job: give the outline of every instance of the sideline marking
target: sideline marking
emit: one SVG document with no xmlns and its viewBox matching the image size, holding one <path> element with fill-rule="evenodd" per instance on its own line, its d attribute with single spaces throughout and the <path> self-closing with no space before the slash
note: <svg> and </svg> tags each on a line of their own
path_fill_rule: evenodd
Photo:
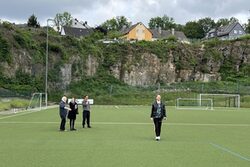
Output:
<svg viewBox="0 0 250 167">
<path fill-rule="evenodd" d="M 48 106 L 48 107 L 41 110 L 40 111 L 40 107 L 39 109 L 25 110 L 13 115 L 5 116 L 4 116 L 1 118 L 0 119 L 1 120 L 8 118 L 14 117 L 18 116 L 25 115 L 37 112 L 49 109 L 57 107 L 55 106 Z"/>
<path fill-rule="evenodd" d="M 250 127 L 250 124 L 203 124 L 185 123 L 164 123 L 164 125 L 171 126 L 222 126 L 239 127 Z M 93 124 L 106 125 L 151 125 L 154 123 L 147 122 L 149 123 L 143 122 L 145 123 L 141 122 L 142 123 L 138 122 L 92 122 Z M 58 119 L 58 122 L 41 121 L 31 122 L 13 121 L 7 121 L 1 122 L 0 120 L 0 124 L 56 124 L 60 122 Z M 81 124 L 81 122 L 76 122 L 76 124 Z"/>
<path fill-rule="evenodd" d="M 239 158 L 250 162 L 250 159 L 241 155 L 238 153 L 232 151 L 228 149 L 217 144 L 211 142 L 210 145 L 211 145 L 216 148 L 223 151 L 227 152 Z"/>
<path fill-rule="evenodd" d="M 14 115 L 6 116 L 5 116 L 1 118 L 0 119 L 0 120 L 4 119 L 18 116 L 25 115 L 33 113 L 40 111 L 40 110 L 36 111 L 31 111 L 23 112 L 19 114 L 19 113 Z"/>
</svg>

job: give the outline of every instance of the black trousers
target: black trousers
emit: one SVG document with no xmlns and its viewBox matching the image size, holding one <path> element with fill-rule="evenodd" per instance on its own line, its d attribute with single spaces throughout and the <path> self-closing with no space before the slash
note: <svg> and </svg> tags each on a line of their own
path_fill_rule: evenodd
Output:
<svg viewBox="0 0 250 167">
<path fill-rule="evenodd" d="M 155 134 L 156 136 L 160 136 L 161 132 L 162 120 L 162 118 L 154 118 L 153 121 L 154 121 L 155 129 Z"/>
<path fill-rule="evenodd" d="M 74 128 L 75 123 L 75 119 L 70 119 L 70 129 L 73 130 Z"/>
<path fill-rule="evenodd" d="M 66 118 L 66 117 L 61 116 L 61 119 L 60 130 L 65 130 Z"/>
<path fill-rule="evenodd" d="M 87 126 L 90 126 L 90 111 L 84 110 L 83 113 L 83 118 L 82 125 L 84 128 L 85 125 L 86 120 L 87 122 Z"/>
</svg>

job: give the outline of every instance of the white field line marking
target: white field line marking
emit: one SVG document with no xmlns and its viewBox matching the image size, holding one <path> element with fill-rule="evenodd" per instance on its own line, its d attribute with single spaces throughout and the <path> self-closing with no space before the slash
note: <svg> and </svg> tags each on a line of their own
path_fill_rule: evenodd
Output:
<svg viewBox="0 0 250 167">
<path fill-rule="evenodd" d="M 222 126 L 239 127 L 250 127 L 250 124 L 203 124 L 185 123 L 164 123 L 164 125 L 175 126 Z M 93 124 L 108 125 L 151 125 L 154 123 L 132 122 L 92 122 Z M 57 124 L 61 121 L 58 120 L 58 122 L 40 121 L 29 122 L 15 121 L 0 121 L 0 124 Z M 80 122 L 76 122 L 76 124 L 81 124 Z"/>
<path fill-rule="evenodd" d="M 233 155 L 239 158 L 250 162 L 250 158 L 245 157 L 241 155 L 238 153 L 232 151 L 226 148 L 214 143 L 211 143 L 209 144 L 216 148 L 220 150 L 224 151 Z"/>
<path fill-rule="evenodd" d="M 1 120 L 8 118 L 10 118 L 18 116 L 30 114 L 36 112 L 40 111 L 38 110 L 34 111 L 29 111 L 16 114 L 8 116 L 5 116 L 1 118 L 0 119 Z"/>
<path fill-rule="evenodd" d="M 42 110 L 38 109 L 25 110 L 20 112 L 13 115 L 7 116 L 5 116 L 1 118 L 0 119 L 1 120 L 8 118 L 14 117 L 18 116 L 25 115 L 33 113 L 44 110 L 52 108 L 55 108 L 57 106 L 50 106 L 46 108 L 42 108 Z"/>
</svg>

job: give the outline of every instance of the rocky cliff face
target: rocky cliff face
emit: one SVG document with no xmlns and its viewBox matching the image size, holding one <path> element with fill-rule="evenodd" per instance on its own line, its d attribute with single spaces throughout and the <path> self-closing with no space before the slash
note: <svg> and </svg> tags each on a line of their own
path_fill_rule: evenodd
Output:
<svg viewBox="0 0 250 167">
<path fill-rule="evenodd" d="M 174 55 L 170 54 L 170 57 L 167 62 L 161 62 L 161 61 L 156 55 L 152 54 L 144 53 L 141 58 L 141 61 L 137 63 L 132 65 L 127 65 L 130 67 L 127 69 L 125 69 L 123 77 L 121 75 L 121 63 L 116 64 L 115 66 L 111 67 L 111 73 L 118 79 L 120 79 L 126 83 L 130 85 L 137 86 L 144 86 L 153 85 L 160 82 L 163 83 L 170 83 L 184 81 L 188 81 L 192 80 L 197 81 L 202 81 L 204 82 L 220 80 L 221 79 L 220 75 L 218 71 L 213 73 L 203 73 L 199 71 L 195 72 L 194 70 L 182 69 L 184 70 L 176 70 L 176 66 L 174 62 L 173 61 L 173 56 Z M 125 63 L 128 64 L 132 64 L 129 61 Z"/>
<path fill-rule="evenodd" d="M 235 64 L 229 69 L 238 72 L 240 67 L 244 64 L 250 64 L 250 53 L 249 42 L 241 43 L 243 42 L 236 42 L 229 45 L 216 46 L 213 48 L 195 48 L 197 49 L 180 47 L 174 51 L 170 51 L 168 54 L 168 59 L 166 62 L 162 62 L 155 54 L 147 53 L 143 53 L 140 59 L 140 61 L 135 63 L 135 59 L 133 55 L 128 55 L 127 59 L 124 63 L 119 62 L 110 68 L 111 74 L 115 76 L 116 78 L 121 80 L 130 85 L 137 86 L 142 86 L 153 85 L 157 83 L 169 83 L 185 81 L 203 81 L 201 82 L 217 81 L 221 80 L 220 70 L 224 66 L 226 62 L 231 61 Z M 177 67 L 176 59 L 178 59 L 180 65 Z"/>
<path fill-rule="evenodd" d="M 176 75 L 175 70 L 175 66 L 172 61 L 172 59 L 169 59 L 169 61 L 165 63 L 162 63 L 160 59 L 155 55 L 154 54 L 144 53 L 141 57 L 140 61 L 136 63 L 133 63 L 134 59 L 132 55 L 129 55 L 129 57 L 128 61 L 124 64 L 120 62 L 114 66 L 110 68 L 111 70 L 111 74 L 115 76 L 116 78 L 121 80 L 130 85 L 136 86 L 140 85 L 141 86 L 146 86 L 155 84 L 160 81 L 165 82 L 175 82 Z M 124 70 L 124 74 L 121 73 L 122 70 Z"/>
<path fill-rule="evenodd" d="M 225 44 L 211 48 L 204 48 L 204 46 L 196 47 L 181 44 L 175 49 L 166 51 L 167 53 L 167 59 L 164 61 L 155 54 L 147 52 L 140 53 L 140 55 L 131 53 L 122 58 L 118 59 L 113 65 L 109 67 L 109 72 L 118 79 L 130 85 L 137 86 L 143 86 L 154 85 L 158 83 L 169 83 L 185 81 L 201 81 L 205 82 L 221 80 L 221 76 L 220 69 L 228 67 L 224 65 L 231 60 L 234 64 L 230 67 L 237 72 L 243 65 L 250 64 L 250 42 L 248 40 L 243 42 L 239 41 L 233 42 L 229 44 Z M 79 54 L 70 58 L 66 63 L 58 65 L 60 58 L 50 58 L 49 64 L 49 71 L 55 70 L 55 75 L 59 78 L 58 80 L 50 81 L 50 88 L 57 88 L 64 89 L 73 81 L 78 81 L 84 76 L 94 76 L 97 72 L 98 68 L 102 66 L 102 58 L 95 55 L 96 56 L 90 54 L 83 59 Z M 45 65 L 42 63 L 34 63 L 30 54 L 25 50 L 19 49 L 13 53 L 13 61 L 11 65 L 4 62 L 0 62 L 4 76 L 14 77 L 16 72 L 21 69 L 22 71 L 31 75 L 38 75 L 45 76 Z M 56 55 L 51 55 L 52 57 Z"/>
<path fill-rule="evenodd" d="M 3 71 L 2 71 L 5 76 L 10 77 L 15 77 L 16 71 L 20 70 L 21 69 L 26 73 L 31 74 L 36 71 L 38 71 L 36 67 L 32 65 L 32 59 L 30 55 L 26 50 L 21 49 L 14 52 L 12 59 L 13 59 L 13 63 L 11 64 L 6 63 L 8 62 L 1 62 L 1 64 Z"/>
</svg>

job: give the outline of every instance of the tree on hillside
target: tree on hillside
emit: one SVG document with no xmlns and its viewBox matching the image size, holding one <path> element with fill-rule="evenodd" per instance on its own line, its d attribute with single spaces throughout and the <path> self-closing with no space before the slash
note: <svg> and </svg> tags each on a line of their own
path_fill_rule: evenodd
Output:
<svg viewBox="0 0 250 167">
<path fill-rule="evenodd" d="M 186 25 L 185 25 L 183 30 L 185 35 L 189 38 L 194 39 L 200 39 L 204 37 L 204 31 L 202 26 L 198 23 L 194 21 L 189 21 L 191 22 L 187 22 Z"/>
<path fill-rule="evenodd" d="M 62 13 L 60 13 L 56 14 L 55 19 L 54 17 L 55 25 L 57 27 L 58 33 L 61 29 L 61 27 L 66 26 L 71 26 L 72 24 L 73 18 L 70 13 L 66 12 Z"/>
<path fill-rule="evenodd" d="M 205 33 L 207 33 L 213 28 L 215 28 L 216 24 L 215 25 L 215 21 L 208 17 L 204 18 L 198 20 L 198 24 L 201 26 L 204 32 L 203 37 L 207 34 Z"/>
<path fill-rule="evenodd" d="M 216 27 L 226 26 L 226 25 L 236 22 L 240 21 L 236 18 L 234 17 L 229 18 L 231 19 L 223 18 L 219 19 L 216 23 Z"/>
<path fill-rule="evenodd" d="M 29 18 L 27 23 L 28 27 L 30 27 L 39 28 L 40 26 L 39 21 L 38 23 L 37 18 L 33 13 Z"/>
<path fill-rule="evenodd" d="M 245 29 L 246 33 L 250 34 L 250 19 L 248 19 L 248 23 L 245 25 Z"/>
<path fill-rule="evenodd" d="M 183 31 L 184 27 L 183 25 L 179 24 L 175 24 L 175 30 L 178 31 Z"/>
<path fill-rule="evenodd" d="M 114 18 L 108 20 L 101 24 L 101 27 L 107 30 L 108 31 L 119 31 L 123 28 L 127 28 L 131 26 L 131 22 L 129 22 L 127 18 L 123 16 L 116 16 L 118 17 Z"/>
<path fill-rule="evenodd" d="M 155 17 L 150 19 L 149 24 L 148 24 L 150 29 L 155 29 L 160 27 L 161 28 L 164 30 L 168 30 L 176 27 L 176 25 L 173 18 L 171 17 L 167 17 L 169 16 L 165 15 L 162 17 Z"/>
</svg>

